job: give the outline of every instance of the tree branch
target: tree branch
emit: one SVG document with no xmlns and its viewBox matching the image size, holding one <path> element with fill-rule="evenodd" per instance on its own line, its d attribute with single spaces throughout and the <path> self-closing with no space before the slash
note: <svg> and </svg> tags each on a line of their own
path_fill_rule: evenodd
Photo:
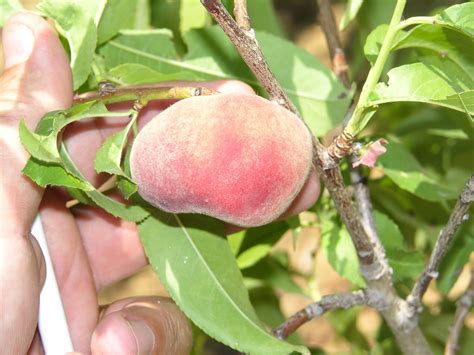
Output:
<svg viewBox="0 0 474 355">
<path fill-rule="evenodd" d="M 352 201 L 352 197 L 345 188 L 340 170 L 329 156 L 327 151 L 313 134 L 313 164 L 324 182 L 334 201 L 337 209 L 350 234 L 358 253 L 361 266 L 361 272 L 369 279 L 378 279 L 381 273 L 380 264 L 375 261 L 376 257 L 371 243 L 363 228 L 359 215 Z M 271 99 L 301 117 L 271 71 L 257 42 L 252 30 L 245 32 L 240 28 L 219 0 L 201 0 L 203 5 L 221 27 L 235 46 L 246 63 L 267 92 Z"/>
<path fill-rule="evenodd" d="M 458 302 L 458 306 L 454 317 L 454 321 L 452 326 L 450 329 L 445 349 L 445 355 L 455 355 L 459 349 L 459 340 L 466 316 L 469 314 L 470 309 L 474 304 L 474 268 L 471 268 L 470 282 L 469 286 L 464 295 L 460 298 Z"/>
<path fill-rule="evenodd" d="M 298 115 L 299 115 L 296 109 L 287 96 L 272 73 L 256 40 L 253 30 L 245 31 L 239 26 L 229 14 L 226 9 L 222 4 L 220 0 L 201 0 L 202 4 L 223 30 L 236 47 L 242 58 L 252 71 L 260 82 L 272 101 L 274 101 Z"/>
<path fill-rule="evenodd" d="M 326 39 L 327 44 L 332 60 L 334 70 L 339 79 L 346 89 L 350 89 L 351 85 L 348 75 L 347 69 L 348 69 L 337 26 L 332 9 L 330 0 L 318 0 L 319 14 L 318 18 Z M 385 250 L 381 244 L 376 230 L 373 216 L 369 190 L 367 184 L 367 179 L 363 176 L 361 168 L 351 168 L 350 178 L 354 188 L 354 193 L 357 205 L 362 218 L 365 231 L 374 246 L 375 250 L 378 255 L 378 259 L 383 265 L 384 269 L 389 269 L 388 262 L 385 255 Z M 353 112 L 353 107 L 350 107 L 349 112 Z"/>
<path fill-rule="evenodd" d="M 379 281 L 367 280 L 367 287 L 365 291 L 369 305 L 380 311 L 395 336 L 400 347 L 404 353 L 429 354 L 430 350 L 428 345 L 416 322 L 410 319 L 406 311 L 407 303 L 399 297 L 393 287 L 391 271 L 385 253 L 385 249 L 381 243 L 376 229 L 372 211 L 372 206 L 367 181 L 360 168 L 350 168 L 350 175 L 354 190 L 355 199 L 361 215 L 365 232 L 372 244 L 376 258 L 382 273 Z M 346 88 L 350 88 L 350 83 L 347 73 L 347 66 L 337 27 L 329 0 L 318 0 L 320 12 L 319 18 L 332 58 L 334 71 Z M 335 139 L 329 150 L 331 156 L 340 157 L 347 154 L 351 148 L 353 137 L 344 132 Z M 351 105 L 343 124 L 344 127 L 352 116 L 356 105 Z"/>
<path fill-rule="evenodd" d="M 246 0 L 234 0 L 234 16 L 239 27 L 244 31 L 249 31 L 251 30 L 250 19 L 247 13 L 247 7 Z"/>
<path fill-rule="evenodd" d="M 351 86 L 347 70 L 348 70 L 344 50 L 343 52 L 341 41 L 338 32 L 335 18 L 332 10 L 330 1 L 326 0 L 318 0 L 319 13 L 318 18 L 319 22 L 324 33 L 332 62 L 334 71 L 342 83 L 348 90 Z"/>
<path fill-rule="evenodd" d="M 325 296 L 319 301 L 311 304 L 289 317 L 286 321 L 275 329 L 273 333 L 278 339 L 285 339 L 300 327 L 307 322 L 322 315 L 328 311 L 341 308 L 346 309 L 358 305 L 367 305 L 367 299 L 363 291 L 355 291 L 357 292 L 337 294 Z"/>
<path fill-rule="evenodd" d="M 409 304 L 413 307 L 414 313 L 421 311 L 421 301 L 423 296 L 426 291 L 431 280 L 437 278 L 439 274 L 438 270 L 442 260 L 449 249 L 454 236 L 457 230 L 462 223 L 468 219 L 467 211 L 474 200 L 474 173 L 468 180 L 463 190 L 460 195 L 445 227 L 440 233 L 433 252 L 430 257 L 428 264 L 412 290 L 407 300 Z"/>
</svg>

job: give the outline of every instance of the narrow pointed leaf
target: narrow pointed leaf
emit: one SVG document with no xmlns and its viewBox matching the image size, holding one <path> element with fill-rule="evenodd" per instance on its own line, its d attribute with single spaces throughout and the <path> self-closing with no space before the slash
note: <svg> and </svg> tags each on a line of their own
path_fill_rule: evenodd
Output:
<svg viewBox="0 0 474 355">
<path fill-rule="evenodd" d="M 157 212 L 138 225 L 140 235 L 147 255 L 153 267 L 177 304 L 193 322 L 215 339 L 240 351 L 253 354 L 288 354 L 293 352 L 308 353 L 304 347 L 292 345 L 278 340 L 266 331 L 256 315 L 243 282 L 240 272 L 227 242 L 223 237 L 223 225 L 204 216 L 188 215 L 174 215 Z"/>
</svg>

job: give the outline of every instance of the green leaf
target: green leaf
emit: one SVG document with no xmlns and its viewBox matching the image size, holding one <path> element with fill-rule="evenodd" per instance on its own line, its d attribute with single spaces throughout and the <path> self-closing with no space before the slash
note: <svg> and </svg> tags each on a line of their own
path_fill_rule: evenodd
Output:
<svg viewBox="0 0 474 355">
<path fill-rule="evenodd" d="M 377 230 L 382 243 L 385 248 L 387 258 L 394 272 L 393 276 L 395 281 L 401 281 L 407 279 L 416 279 L 422 271 L 424 267 L 424 257 L 419 251 L 408 251 L 405 246 L 403 237 L 397 225 L 387 216 L 377 211 L 374 211 L 374 217 Z"/>
<path fill-rule="evenodd" d="M 124 129 L 108 137 L 97 151 L 94 163 L 97 173 L 105 172 L 111 174 L 120 175 L 126 177 L 126 175 L 122 169 L 121 164 L 124 148 L 127 142 L 129 133 L 136 120 L 136 115 L 127 125 Z"/>
<path fill-rule="evenodd" d="M 58 164 L 53 164 L 40 161 L 34 158 L 30 158 L 21 172 L 28 177 L 38 185 L 42 187 L 53 186 L 57 186 L 74 188 L 91 191 L 95 188 L 92 185 L 68 172 L 64 167 Z"/>
<path fill-rule="evenodd" d="M 431 25 L 420 25 L 409 31 L 397 40 L 392 50 L 396 50 L 406 48 L 415 48 L 419 51 L 423 49 L 428 53 L 435 56 L 440 56 L 444 61 L 449 60 L 455 63 L 472 82 L 474 79 L 474 51 L 468 49 L 474 45 L 472 38 L 468 37 L 461 33 L 444 27 Z"/>
<path fill-rule="evenodd" d="M 433 135 L 447 138 L 464 140 L 468 140 L 469 138 L 468 134 L 461 129 L 439 129 L 431 128 L 427 130 L 427 133 Z"/>
<path fill-rule="evenodd" d="M 386 34 L 388 29 L 388 24 L 381 24 L 374 29 L 367 37 L 364 47 L 364 53 L 371 66 L 374 64 L 379 54 L 382 45 L 385 39 Z M 394 43 L 397 43 L 403 39 L 407 37 L 407 33 L 403 32 L 399 32 L 395 34 Z"/>
<path fill-rule="evenodd" d="M 288 267 L 282 264 L 275 255 L 268 255 L 257 263 L 248 268 L 244 269 L 242 272 L 246 279 L 260 280 L 262 284 L 272 287 L 274 289 L 282 290 L 286 292 L 298 294 L 302 295 L 303 293 L 300 287 L 293 282 L 292 276 L 293 276 Z"/>
<path fill-rule="evenodd" d="M 376 27 L 369 35 L 366 40 L 364 47 L 364 53 L 371 66 L 374 64 L 379 54 L 382 44 L 387 32 L 388 28 L 388 24 L 383 24 Z"/>
<path fill-rule="evenodd" d="M 94 189 L 90 191 L 84 191 L 88 198 L 89 198 L 97 205 L 115 217 L 134 222 L 138 222 L 141 221 L 147 217 L 149 213 L 142 207 L 137 205 L 126 205 L 111 198 Z M 79 178 L 84 179 L 84 178 L 70 157 L 63 142 L 60 153 L 62 161 L 67 170 Z"/>
<path fill-rule="evenodd" d="M 83 190 L 75 188 L 70 187 L 66 187 L 68 193 L 72 199 L 76 199 L 79 202 L 86 205 L 90 205 L 95 206 L 95 203 L 87 196 Z"/>
<path fill-rule="evenodd" d="M 331 266 L 343 277 L 359 287 L 364 287 L 365 283 L 359 271 L 359 263 L 356 251 L 349 234 L 345 226 L 339 226 L 334 219 L 329 218 L 325 218 L 322 223 L 321 232 L 321 246 Z"/>
<path fill-rule="evenodd" d="M 83 1 L 61 0 L 44 0 L 38 4 L 38 9 L 51 18 L 55 20 L 57 26 L 60 32 L 67 40 L 69 44 L 71 57 L 70 61 L 73 77 L 73 85 L 74 89 L 78 89 L 87 79 L 91 69 L 91 65 L 97 41 L 97 29 L 94 20 L 95 11 L 90 9 L 96 9 L 98 2 L 94 0 Z"/>
<path fill-rule="evenodd" d="M 201 2 L 196 0 L 180 0 L 180 7 L 179 11 L 180 23 L 180 33 L 184 34 L 192 29 L 205 27 L 207 25 L 211 23 L 211 19 Z"/>
<path fill-rule="evenodd" d="M 191 215 L 172 215 L 158 211 L 138 225 L 140 237 L 150 262 L 176 303 L 193 322 L 215 339 L 240 351 L 255 354 L 286 354 L 294 352 L 309 353 L 304 347 L 294 346 L 276 339 L 264 329 L 251 304 L 239 270 L 227 242 L 223 237 L 223 227 L 221 223 L 203 216 Z"/>
<path fill-rule="evenodd" d="M 259 244 L 247 250 L 240 254 L 237 258 L 237 264 L 240 269 L 244 269 L 249 267 L 253 265 L 265 257 L 269 253 L 273 246 L 266 244 Z"/>
<path fill-rule="evenodd" d="M 194 30 L 187 33 L 185 37 L 189 50 L 183 60 L 178 59 L 172 41 L 170 32 L 161 30 L 143 32 L 133 31 L 126 31 L 102 47 L 99 52 L 105 57 L 107 67 L 111 68 L 126 63 L 132 63 L 144 65 L 164 74 L 170 74 L 178 72 L 190 74 L 189 79 L 211 80 L 220 79 L 236 79 L 244 81 L 260 89 L 262 89 L 243 62 L 232 44 L 219 27 L 215 26 L 201 30 Z M 256 36 L 274 73 L 315 134 L 321 136 L 342 120 L 350 101 L 350 93 L 346 92 L 333 73 L 310 54 L 291 43 L 269 34 L 257 32 Z"/>
<path fill-rule="evenodd" d="M 470 116 L 474 114 L 474 84 L 457 66 L 450 61 L 444 61 L 440 58 L 425 58 L 426 63 L 419 63 L 404 65 L 390 70 L 388 74 L 389 78 L 388 83 L 379 83 L 370 96 L 370 105 L 375 106 L 381 104 L 392 102 L 407 101 L 427 103 L 446 107 L 466 113 Z"/>
<path fill-rule="evenodd" d="M 345 29 L 352 20 L 356 17 L 358 12 L 362 5 L 364 0 L 348 0 L 342 17 L 339 26 L 339 28 L 341 31 Z"/>
<path fill-rule="evenodd" d="M 151 11 L 151 25 L 156 28 L 167 28 L 171 30 L 175 35 L 179 35 L 179 19 L 180 1 L 150 1 Z"/>
<path fill-rule="evenodd" d="M 28 152 L 32 156 L 38 160 L 51 163 L 59 163 L 60 161 L 59 153 L 57 147 L 57 142 L 56 135 L 50 135 L 46 136 L 37 134 L 32 132 L 27 128 L 24 120 L 21 120 L 19 126 L 19 132 L 20 140 L 23 146 Z"/>
<path fill-rule="evenodd" d="M 280 22 L 279 17 L 275 10 L 274 5 L 272 0 L 253 0 L 247 2 L 247 6 L 248 14 L 251 20 L 252 27 L 255 31 L 259 31 L 268 33 L 284 38 L 286 37 L 285 31 L 284 31 Z"/>
<path fill-rule="evenodd" d="M 63 141 L 58 151 L 57 144 L 57 137 L 61 130 L 69 124 L 82 119 L 99 116 L 124 116 L 130 114 L 126 112 L 109 112 L 101 102 L 93 101 L 81 104 L 77 104 L 66 110 L 47 113 L 41 120 L 38 125 L 36 134 L 29 132 L 24 124 L 20 125 L 20 136 L 27 149 L 34 156 L 40 158 L 45 161 L 31 158 L 24 169 L 24 173 L 39 185 L 45 187 L 49 185 L 66 187 L 72 189 L 78 189 L 83 191 L 76 191 L 76 195 L 81 194 L 80 201 L 92 202 L 116 217 L 136 222 L 144 219 L 149 214 L 141 206 L 128 206 L 112 199 L 96 190 L 83 176 L 72 161 Z M 112 170 L 118 168 L 114 165 L 122 151 L 113 143 L 125 145 L 111 138 L 99 152 L 99 167 Z M 127 129 L 133 124 L 132 120 Z M 124 172 L 120 169 L 121 173 L 125 176 Z"/>
<path fill-rule="evenodd" d="M 198 77 L 191 78 L 190 73 L 179 72 L 168 74 L 164 74 L 156 71 L 145 65 L 131 63 L 127 63 L 116 66 L 107 72 L 107 78 L 112 81 L 121 85 L 135 85 L 176 80 L 197 80 Z"/>
<path fill-rule="evenodd" d="M 128 178 L 119 176 L 117 178 L 117 186 L 123 195 L 125 199 L 128 199 L 138 191 L 138 186 Z"/>
<path fill-rule="evenodd" d="M 127 30 L 121 31 L 119 35 L 107 43 L 99 49 L 99 53 L 104 57 L 107 68 L 113 68 L 122 64 L 138 64 L 146 66 L 160 73 L 167 74 L 173 73 L 181 70 L 181 63 L 178 59 L 174 45 L 171 31 L 164 29 L 153 30 Z"/>
<path fill-rule="evenodd" d="M 97 43 L 101 44 L 113 37 L 122 29 L 133 28 L 135 24 L 135 19 L 137 11 L 138 0 L 113 0 L 111 1 L 107 1 L 103 10 L 97 27 Z"/>
<path fill-rule="evenodd" d="M 138 191 L 138 186 L 131 180 L 130 165 L 130 161 L 131 147 L 129 145 L 124 158 L 123 165 L 123 170 L 126 176 L 117 176 L 117 186 L 122 193 L 125 199 L 128 199 Z"/>
<path fill-rule="evenodd" d="M 68 125 L 74 122 L 93 117 L 119 117 L 128 116 L 129 112 L 126 111 L 122 112 L 115 112 L 109 111 L 103 103 L 99 101 L 92 101 L 84 103 L 75 104 L 69 109 L 57 111 L 51 111 L 41 118 L 36 129 L 36 133 L 43 135 L 56 135 Z"/>
<path fill-rule="evenodd" d="M 7 19 L 19 12 L 24 11 L 22 4 L 17 0 L 0 0 L 0 27 L 3 27 Z"/>
<path fill-rule="evenodd" d="M 110 113 L 107 109 L 101 102 L 89 102 L 75 105 L 69 109 L 49 112 L 43 116 L 38 125 L 35 133 L 31 132 L 26 126 L 23 120 L 20 121 L 19 130 L 20 140 L 27 151 L 35 158 L 42 161 L 52 163 L 60 163 L 57 138 L 60 131 L 69 124 L 84 118 L 99 116 L 122 116 L 128 113 Z"/>
<path fill-rule="evenodd" d="M 448 8 L 441 13 L 437 17 L 438 24 L 450 26 L 472 37 L 474 36 L 474 2 L 468 2 L 461 4 L 452 6 Z"/>
<path fill-rule="evenodd" d="M 244 269 L 253 265 L 265 257 L 269 253 L 273 246 L 284 234 L 289 229 L 289 225 L 283 221 L 279 221 L 264 226 L 248 229 L 239 245 L 240 252 L 237 258 L 237 263 L 240 269 Z"/>
<path fill-rule="evenodd" d="M 431 177 L 426 173 L 413 155 L 394 137 L 390 137 L 387 152 L 379 157 L 378 162 L 383 168 L 386 175 L 397 185 L 401 188 L 412 193 L 425 200 L 437 202 L 457 198 L 457 193 L 439 183 L 435 178 Z"/>
</svg>

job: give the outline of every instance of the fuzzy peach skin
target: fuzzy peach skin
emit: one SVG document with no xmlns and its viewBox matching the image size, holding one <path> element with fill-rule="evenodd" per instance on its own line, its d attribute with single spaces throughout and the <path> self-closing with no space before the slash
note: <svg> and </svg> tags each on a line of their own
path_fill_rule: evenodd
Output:
<svg viewBox="0 0 474 355">
<path fill-rule="evenodd" d="M 139 133 L 132 148 L 130 161 L 132 178 L 138 185 L 140 195 L 153 205 L 167 212 L 205 214 L 242 227 L 264 225 L 278 218 L 289 206 L 304 184 L 312 165 L 312 147 L 310 133 L 301 121 L 292 113 L 276 104 L 258 96 L 242 94 L 219 94 L 211 96 L 188 98 L 171 106 L 153 119 Z"/>
</svg>

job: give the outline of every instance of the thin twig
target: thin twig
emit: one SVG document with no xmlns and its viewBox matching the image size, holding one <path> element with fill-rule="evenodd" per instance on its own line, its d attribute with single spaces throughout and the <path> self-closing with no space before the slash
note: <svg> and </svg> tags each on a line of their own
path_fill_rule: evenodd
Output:
<svg viewBox="0 0 474 355">
<path fill-rule="evenodd" d="M 458 352 L 459 348 L 459 339 L 464 325 L 464 321 L 474 303 L 474 268 L 471 268 L 470 283 L 468 288 L 464 294 L 459 300 L 457 309 L 454 317 L 454 321 L 452 326 L 450 329 L 445 349 L 445 355 L 454 355 Z"/>
<path fill-rule="evenodd" d="M 278 339 L 285 339 L 294 332 L 302 325 L 309 321 L 322 315 L 328 311 L 341 308 L 346 309 L 358 305 L 366 305 L 368 301 L 363 291 L 357 291 L 350 293 L 344 293 L 325 296 L 319 301 L 311 304 L 289 317 L 286 321 L 275 329 L 273 333 Z"/>
<path fill-rule="evenodd" d="M 421 301 L 423 296 L 426 291 L 431 280 L 437 278 L 439 274 L 438 269 L 442 260 L 449 249 L 454 236 L 460 225 L 468 219 L 468 210 L 471 204 L 474 200 L 474 175 L 471 175 L 459 197 L 446 225 L 444 229 L 441 231 L 433 252 L 430 257 L 428 264 L 420 277 L 416 283 L 407 300 L 412 307 L 414 311 L 421 312 Z"/>
<path fill-rule="evenodd" d="M 105 104 L 109 104 L 117 102 L 143 100 L 148 101 L 170 99 L 182 99 L 190 97 L 212 95 L 218 93 L 215 90 L 204 87 L 195 87 L 187 86 L 183 87 L 175 86 L 166 86 L 158 84 L 147 84 L 149 85 L 113 87 L 115 86 L 107 86 L 105 90 L 93 91 L 74 96 L 74 103 L 83 103 L 98 100 Z"/>
<path fill-rule="evenodd" d="M 335 73 L 346 88 L 350 89 L 350 81 L 348 75 L 348 68 L 338 31 L 334 14 L 332 10 L 330 1 L 326 0 L 318 0 L 319 13 L 318 18 L 320 24 L 324 33 Z"/>
<path fill-rule="evenodd" d="M 298 114 L 296 109 L 284 91 L 279 84 L 274 75 L 271 71 L 257 42 L 253 30 L 246 31 L 242 30 L 239 26 L 229 14 L 226 9 L 219 0 L 200 0 L 203 5 L 227 35 L 239 52 L 242 58 L 252 71 L 260 82 L 272 101 L 276 102 L 296 114 Z"/>
<path fill-rule="evenodd" d="M 115 188 L 117 180 L 117 176 L 113 175 L 97 188 L 97 191 L 102 192 L 106 192 Z M 80 201 L 76 199 L 72 199 L 67 201 L 65 205 L 68 209 L 80 204 Z"/>
<path fill-rule="evenodd" d="M 246 0 L 234 0 L 234 16 L 237 23 L 242 30 L 246 31 L 250 31 L 251 29 L 250 19 L 247 13 L 247 7 Z"/>
</svg>

